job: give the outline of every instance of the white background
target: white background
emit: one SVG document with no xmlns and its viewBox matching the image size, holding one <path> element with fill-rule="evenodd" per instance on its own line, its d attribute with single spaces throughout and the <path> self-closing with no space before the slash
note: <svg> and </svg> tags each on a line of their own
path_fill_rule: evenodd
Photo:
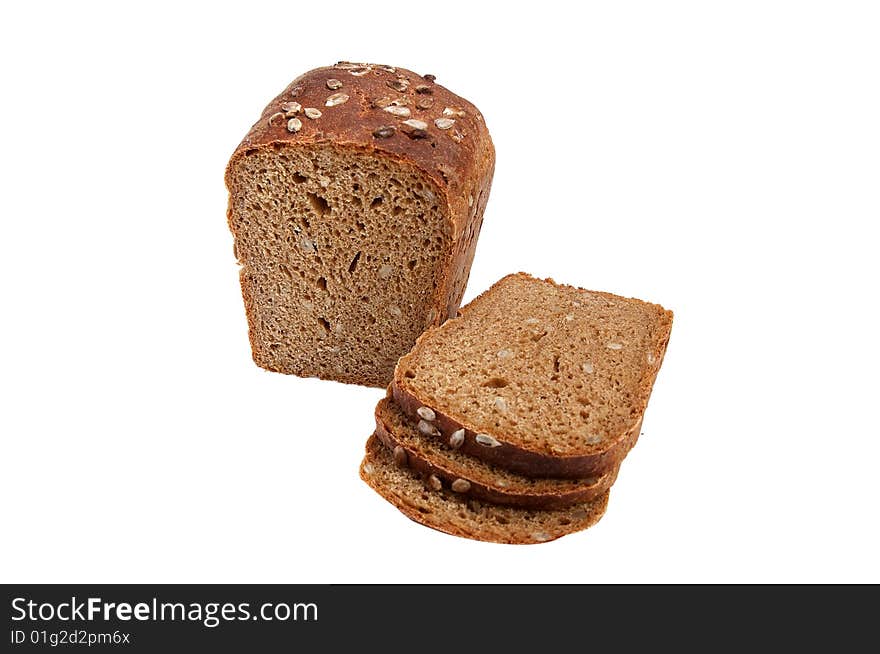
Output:
<svg viewBox="0 0 880 654">
<path fill-rule="evenodd" d="M 875 2 L 758 2 L 468 3 L 337 2 L 329 3 L 148 3 L 4 3 L 0 20 L 2 75 L 2 361 L 0 489 L 0 582 L 878 582 L 878 338 L 876 225 L 880 216 L 880 22 Z M 656 301 L 676 312 L 671 343 L 644 422 L 644 436 L 623 467 L 604 519 L 595 528 L 545 545 L 521 547 L 475 543 L 429 530 L 407 520 L 359 480 L 357 469 L 381 391 L 268 373 L 252 364 L 226 212 L 223 166 L 264 105 L 300 72 L 343 59 L 387 63 L 437 75 L 438 81 L 479 105 L 497 147 L 497 169 L 466 301 L 506 273 L 519 270 L 577 285 Z"/>
</svg>

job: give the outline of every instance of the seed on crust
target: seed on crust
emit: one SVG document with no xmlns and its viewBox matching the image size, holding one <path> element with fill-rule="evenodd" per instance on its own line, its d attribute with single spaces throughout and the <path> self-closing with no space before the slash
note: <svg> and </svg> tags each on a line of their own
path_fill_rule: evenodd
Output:
<svg viewBox="0 0 880 654">
<path fill-rule="evenodd" d="M 386 72 L 393 73 L 391 74 L 396 73 L 396 68 L 392 66 L 382 65 L 377 65 L 378 68 Z"/>
<path fill-rule="evenodd" d="M 325 102 L 325 106 L 331 107 L 343 104 L 349 100 L 349 96 L 344 93 L 340 92 L 331 95 L 327 98 Z"/>
<path fill-rule="evenodd" d="M 437 128 L 443 130 L 447 130 L 451 128 L 455 124 L 455 120 L 450 118 L 437 118 L 434 122 Z"/>
<path fill-rule="evenodd" d="M 389 138 L 395 134 L 396 128 L 392 126 L 382 126 L 373 131 L 372 135 L 376 138 Z"/>
<path fill-rule="evenodd" d="M 409 119 L 402 122 L 402 124 L 417 130 L 426 130 L 428 126 L 426 122 L 416 119 Z"/>
<path fill-rule="evenodd" d="M 268 124 L 271 126 L 279 125 L 283 123 L 285 118 L 284 114 L 281 112 L 277 112 L 272 114 L 268 120 Z"/>
<path fill-rule="evenodd" d="M 407 136 L 413 139 L 424 139 L 428 138 L 428 132 L 423 129 L 412 129 L 405 132 Z"/>
<path fill-rule="evenodd" d="M 310 119 L 317 119 L 322 116 L 322 112 L 316 108 L 310 108 L 312 107 L 304 109 L 304 114 Z"/>
<path fill-rule="evenodd" d="M 340 80 L 333 78 L 326 80 L 326 85 L 328 89 L 332 90 L 336 90 L 342 87 L 344 85 Z"/>
<path fill-rule="evenodd" d="M 386 96 L 382 96 L 384 97 L 374 99 L 372 102 L 372 106 L 378 108 L 383 108 L 390 106 L 392 103 L 392 99 Z"/>
<path fill-rule="evenodd" d="M 422 77 L 426 80 L 430 82 L 434 82 L 436 80 L 436 76 L 432 74 L 426 74 Z"/>
<path fill-rule="evenodd" d="M 289 116 L 286 117 L 291 117 L 303 110 L 302 109 L 302 106 L 299 102 L 291 101 L 281 103 L 280 107 L 283 112 Z"/>
<path fill-rule="evenodd" d="M 394 463 L 399 467 L 406 467 L 408 463 L 408 458 L 406 450 L 400 446 L 396 446 L 393 451 L 393 455 Z"/>
<path fill-rule="evenodd" d="M 386 82 L 387 86 L 397 91 L 402 92 L 406 91 L 411 83 L 404 77 L 400 77 L 395 80 L 390 80 Z"/>
<path fill-rule="evenodd" d="M 436 420 L 436 415 L 434 411 L 429 407 L 425 406 L 421 406 L 416 411 L 419 417 L 425 420 L 430 422 Z"/>
<path fill-rule="evenodd" d="M 458 493 L 464 493 L 468 492 L 471 488 L 471 483 L 464 479 L 458 478 L 452 482 L 451 486 L 452 490 Z"/>
<path fill-rule="evenodd" d="M 483 446 L 488 447 L 498 447 L 502 444 L 498 440 L 491 436 L 487 434 L 477 434 L 475 437 L 475 442 Z"/>
<path fill-rule="evenodd" d="M 450 435 L 449 442 L 449 446 L 453 449 L 459 449 L 463 445 L 465 438 L 465 429 L 462 428 L 455 431 Z"/>
<path fill-rule="evenodd" d="M 411 114 L 411 110 L 407 107 L 394 105 L 390 105 L 383 108 L 383 110 L 393 115 L 400 117 L 408 118 Z"/>
<path fill-rule="evenodd" d="M 466 116 L 465 111 L 457 107 L 445 107 L 443 111 L 443 116 L 448 117 L 462 117 Z"/>
<path fill-rule="evenodd" d="M 367 66 L 356 66 L 356 67 L 349 69 L 349 73 L 354 76 L 358 77 L 363 76 L 367 74 L 371 71 L 371 67 Z"/>
<path fill-rule="evenodd" d="M 421 434 L 428 436 L 439 436 L 440 434 L 439 430 L 433 425 L 429 422 L 423 419 L 418 422 L 418 429 Z"/>
<path fill-rule="evenodd" d="M 431 489 L 435 491 L 440 491 L 442 488 L 442 482 L 438 476 L 432 473 L 428 478 L 428 484 Z"/>
<path fill-rule="evenodd" d="M 291 118 L 287 123 L 287 130 L 292 133 L 295 133 L 301 130 L 302 126 L 302 121 L 297 118 Z"/>
<path fill-rule="evenodd" d="M 432 108 L 435 100 L 431 97 L 422 97 L 417 101 L 416 106 L 418 109 L 425 110 Z"/>
<path fill-rule="evenodd" d="M 299 96 L 302 92 L 303 88 L 300 84 L 291 90 L 290 95 L 291 97 L 295 98 Z"/>
<path fill-rule="evenodd" d="M 414 90 L 418 94 L 433 94 L 433 87 L 426 85 L 417 85 Z"/>
</svg>

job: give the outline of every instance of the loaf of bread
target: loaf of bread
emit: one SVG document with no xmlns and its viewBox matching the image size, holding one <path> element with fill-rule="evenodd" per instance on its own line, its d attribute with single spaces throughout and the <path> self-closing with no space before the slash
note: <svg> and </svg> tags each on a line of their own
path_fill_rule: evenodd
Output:
<svg viewBox="0 0 880 654">
<path fill-rule="evenodd" d="M 342 62 L 301 75 L 270 103 L 233 154 L 225 172 L 229 195 L 228 222 L 234 237 L 254 362 L 268 370 L 373 386 L 388 386 L 398 358 L 409 350 L 423 330 L 456 314 L 466 284 L 494 172 L 494 148 L 482 116 L 475 106 L 436 83 L 433 77 L 390 66 Z"/>
<path fill-rule="evenodd" d="M 608 501 L 608 490 L 590 501 L 555 510 L 539 510 L 489 504 L 468 498 L 450 489 L 433 490 L 425 486 L 418 472 L 394 463 L 393 454 L 382 445 L 375 435 L 367 441 L 366 454 L 360 468 L 360 477 L 380 495 L 413 521 L 446 533 L 476 540 L 512 544 L 533 544 L 547 542 L 594 525 L 604 514 Z"/>
<path fill-rule="evenodd" d="M 395 402 L 412 420 L 418 421 L 422 406 L 432 411 L 437 438 L 446 439 L 459 432 L 461 451 L 512 471 L 534 477 L 581 478 L 606 472 L 621 462 L 638 430 L 671 333 L 672 313 L 655 304 L 557 284 L 521 273 L 507 276 L 462 309 L 459 316 L 421 336 L 412 351 L 400 359 L 391 388 Z"/>
</svg>

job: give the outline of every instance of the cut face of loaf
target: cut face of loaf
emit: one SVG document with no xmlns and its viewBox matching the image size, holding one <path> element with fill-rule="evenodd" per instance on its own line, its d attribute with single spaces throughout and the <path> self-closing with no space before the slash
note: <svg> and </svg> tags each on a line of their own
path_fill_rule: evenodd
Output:
<svg viewBox="0 0 880 654">
<path fill-rule="evenodd" d="M 571 533 L 586 529 L 599 521 L 607 507 L 609 491 L 591 501 L 556 510 L 538 510 L 486 504 L 465 497 L 448 489 L 434 491 L 424 485 L 417 472 L 395 465 L 392 454 L 380 443 L 377 437 L 373 436 L 367 441 L 366 454 L 360 469 L 360 477 L 380 495 L 413 521 L 449 534 L 482 541 L 515 544 L 535 544 L 549 541 Z"/>
<path fill-rule="evenodd" d="M 506 277 L 461 310 L 461 315 L 424 334 L 397 366 L 392 391 L 395 403 L 412 419 L 417 419 L 420 407 L 427 407 L 436 415 L 435 424 L 442 438 L 461 430 L 461 451 L 526 476 L 575 478 L 601 473 L 620 462 L 640 424 L 669 339 L 673 315 L 662 307 L 637 300 L 560 285 L 520 273 Z"/>
<path fill-rule="evenodd" d="M 474 106 L 436 83 L 399 68 L 343 63 L 312 71 L 298 78 L 271 104 L 231 158 L 225 177 L 230 192 L 228 218 L 233 233 L 254 361 L 268 370 L 374 386 L 388 386 L 398 358 L 410 349 L 422 331 L 454 314 L 464 292 L 494 168 L 494 151 L 481 116 Z M 440 120 L 449 106 L 455 109 L 451 124 Z M 383 110 L 390 106 L 400 109 L 394 113 Z"/>
</svg>

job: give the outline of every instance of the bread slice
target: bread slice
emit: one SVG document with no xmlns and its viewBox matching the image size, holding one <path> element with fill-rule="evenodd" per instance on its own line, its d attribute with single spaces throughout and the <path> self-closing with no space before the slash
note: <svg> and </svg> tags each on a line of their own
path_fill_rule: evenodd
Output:
<svg viewBox="0 0 880 654">
<path fill-rule="evenodd" d="M 578 478 L 605 473 L 619 463 L 640 424 L 670 336 L 672 313 L 657 305 L 600 292 L 588 291 L 519 273 L 505 277 L 461 310 L 459 316 L 421 335 L 412 351 L 400 359 L 391 389 L 396 403 L 411 419 L 419 420 L 418 411 L 425 406 L 436 416 L 427 431 L 444 440 L 464 436 L 460 451 L 526 476 Z"/>
<path fill-rule="evenodd" d="M 424 478 L 433 489 L 457 487 L 461 495 L 496 504 L 538 509 L 557 509 L 592 500 L 601 495 L 614 483 L 618 472 L 617 465 L 604 474 L 579 480 L 565 479 L 530 478 L 519 475 L 464 454 L 435 438 L 420 433 L 416 425 L 390 399 L 386 398 L 378 403 L 375 413 L 376 423 L 376 435 L 387 448 L 392 451 L 396 462 L 401 465 L 405 464 Z M 628 446 L 634 445 L 635 437 Z"/>
<path fill-rule="evenodd" d="M 449 534 L 482 541 L 516 544 L 531 544 L 545 542 L 590 527 L 600 519 L 607 507 L 608 490 L 592 501 L 557 510 L 536 510 L 484 504 L 472 499 L 468 500 L 449 490 L 434 491 L 424 485 L 418 473 L 410 469 L 396 466 L 390 453 L 374 435 L 367 441 L 365 457 L 360 468 L 360 477 L 380 495 L 408 517 L 418 523 Z"/>
<path fill-rule="evenodd" d="M 373 386 L 388 386 L 398 357 L 409 350 L 422 330 L 455 314 L 465 288 L 491 184 L 495 152 L 482 116 L 475 106 L 427 77 L 401 68 L 342 62 L 301 75 L 273 100 L 233 154 L 225 174 L 229 192 L 228 223 L 233 234 L 254 362 L 268 370 Z"/>
</svg>

